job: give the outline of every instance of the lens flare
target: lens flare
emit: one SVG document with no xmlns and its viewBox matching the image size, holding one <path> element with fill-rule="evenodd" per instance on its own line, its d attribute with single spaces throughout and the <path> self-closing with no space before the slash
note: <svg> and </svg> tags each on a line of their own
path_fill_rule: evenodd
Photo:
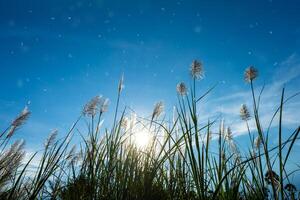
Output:
<svg viewBox="0 0 300 200">
<path fill-rule="evenodd" d="M 151 134 L 145 129 L 138 131 L 133 135 L 133 141 L 136 146 L 141 149 L 145 149 L 149 144 L 151 140 Z"/>
</svg>

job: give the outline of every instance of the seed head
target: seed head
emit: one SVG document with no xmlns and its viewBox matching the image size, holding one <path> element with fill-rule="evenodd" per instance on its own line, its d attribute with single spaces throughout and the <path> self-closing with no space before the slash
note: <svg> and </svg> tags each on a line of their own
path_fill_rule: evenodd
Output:
<svg viewBox="0 0 300 200">
<path fill-rule="evenodd" d="M 128 127 L 130 122 L 129 123 L 129 119 L 127 117 L 123 117 L 121 121 L 121 124 L 120 124 L 123 129 L 126 130 L 127 130 Z"/>
<path fill-rule="evenodd" d="M 257 136 L 254 141 L 254 145 L 256 149 L 259 149 L 261 145 L 261 140 L 260 136 Z"/>
<path fill-rule="evenodd" d="M 46 148 L 50 146 L 55 142 L 58 132 L 58 130 L 56 129 L 52 131 L 48 137 L 45 143 L 45 146 Z"/>
<path fill-rule="evenodd" d="M 152 119 L 154 119 L 154 118 L 159 116 L 163 111 L 164 107 L 164 105 L 162 101 L 158 102 L 155 104 L 155 105 L 152 115 Z"/>
<path fill-rule="evenodd" d="M 109 99 L 108 98 L 104 98 L 106 99 L 102 99 L 100 102 L 100 106 L 99 104 L 100 108 L 100 112 L 102 113 L 107 112 L 109 104 Z"/>
<path fill-rule="evenodd" d="M 84 107 L 83 112 L 84 115 L 89 116 L 95 116 L 97 112 L 98 106 L 102 98 L 102 96 L 96 96 L 90 100 Z"/>
<path fill-rule="evenodd" d="M 4 177 L 8 176 L 12 176 L 16 171 L 20 164 L 25 154 L 24 149 L 23 151 L 24 147 L 25 144 L 23 140 L 19 140 L 15 142 L 14 142 L 9 149 L 3 152 L 1 156 L 0 154 L 0 158 L 1 168 L 2 166 L 3 170 L 1 170 L 1 175 Z"/>
<path fill-rule="evenodd" d="M 26 122 L 30 115 L 30 110 L 29 112 L 27 105 L 22 111 L 14 120 L 11 124 L 11 127 L 7 135 L 7 137 L 11 137 L 15 131 L 19 128 Z"/>
<path fill-rule="evenodd" d="M 118 88 L 118 92 L 121 93 L 121 92 L 124 88 L 124 75 L 122 75 L 120 80 L 119 83 Z"/>
<path fill-rule="evenodd" d="M 204 74 L 203 65 L 201 61 L 194 60 L 191 65 L 191 74 L 192 78 L 197 79 L 202 79 Z"/>
<path fill-rule="evenodd" d="M 244 104 L 242 104 L 241 107 L 240 112 L 240 116 L 242 120 L 246 121 L 250 119 L 250 114 L 246 105 Z"/>
<path fill-rule="evenodd" d="M 247 68 L 244 73 L 244 78 L 246 82 L 250 82 L 254 80 L 258 75 L 258 72 L 256 68 L 253 67 L 255 66 L 251 66 Z"/>
<path fill-rule="evenodd" d="M 72 162 L 73 160 L 76 156 L 76 144 L 74 144 L 68 153 L 66 157 L 66 159 Z"/>
<path fill-rule="evenodd" d="M 187 92 L 187 90 L 186 86 L 184 82 L 179 82 L 181 83 L 178 83 L 176 87 L 177 91 L 178 94 L 182 96 L 185 96 Z"/>
<path fill-rule="evenodd" d="M 229 127 L 228 126 L 227 131 L 225 137 L 226 140 L 228 141 L 232 141 L 233 138 L 231 128 Z"/>
<path fill-rule="evenodd" d="M 10 152 L 13 154 L 17 153 L 23 150 L 25 145 L 25 141 L 23 140 L 18 140 L 12 144 L 10 148 Z"/>
<path fill-rule="evenodd" d="M 29 111 L 27 106 L 26 106 L 19 115 L 12 123 L 12 126 L 14 126 L 18 127 L 24 124 L 28 118 L 30 114 L 30 111 Z"/>
<path fill-rule="evenodd" d="M 109 100 L 106 98 L 101 97 L 103 96 L 97 96 L 93 98 L 85 105 L 83 110 L 82 113 L 87 116 L 95 116 L 98 111 L 102 113 L 107 111 L 109 103 Z"/>
</svg>

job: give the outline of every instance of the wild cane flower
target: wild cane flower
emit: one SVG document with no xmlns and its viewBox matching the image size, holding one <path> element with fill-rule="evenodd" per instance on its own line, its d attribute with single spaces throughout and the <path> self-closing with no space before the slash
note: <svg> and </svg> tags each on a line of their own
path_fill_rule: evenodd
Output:
<svg viewBox="0 0 300 200">
<path fill-rule="evenodd" d="M 158 102 L 155 104 L 155 105 L 152 115 L 152 120 L 156 117 L 157 117 L 163 112 L 164 106 L 162 101 Z"/>
<path fill-rule="evenodd" d="M 119 83 L 118 88 L 118 92 L 121 93 L 121 92 L 124 88 L 124 75 L 122 75 L 120 80 Z"/>
<path fill-rule="evenodd" d="M 85 105 L 83 110 L 82 113 L 87 116 L 95 116 L 97 112 L 98 111 L 102 112 L 100 113 L 106 112 L 108 108 L 109 100 L 107 99 L 105 99 L 101 96 L 97 96 L 93 98 Z"/>
<path fill-rule="evenodd" d="M 30 115 L 30 110 L 29 112 L 27 105 L 23 110 L 13 122 L 12 121 L 11 127 L 7 135 L 7 137 L 11 137 L 16 130 L 26 122 Z"/>
<path fill-rule="evenodd" d="M 0 168 L 2 168 L 2 170 L 0 170 L 1 178 L 5 178 L 1 180 L 4 181 L 7 179 L 9 179 L 14 176 L 14 175 L 21 164 L 21 162 L 25 155 L 24 148 L 24 141 L 22 140 L 18 140 L 12 144 L 10 148 L 1 155 L 0 156 Z"/>
<path fill-rule="evenodd" d="M 121 121 L 121 127 L 125 130 L 127 130 L 129 123 L 129 119 L 127 117 L 123 117 Z"/>
<path fill-rule="evenodd" d="M 100 102 L 100 98 L 101 100 L 102 96 L 96 96 L 90 100 L 84 107 L 83 112 L 83 114 L 89 116 L 93 116 L 95 115 L 97 111 L 98 105 Z"/>
<path fill-rule="evenodd" d="M 244 78 L 246 82 L 250 82 L 254 80 L 258 75 L 258 71 L 255 67 L 254 69 L 254 66 L 251 66 L 247 68 L 244 73 Z"/>
<path fill-rule="evenodd" d="M 107 98 L 103 99 L 102 99 L 100 103 L 100 112 L 102 113 L 107 112 L 109 104 L 109 99 Z"/>
<path fill-rule="evenodd" d="M 203 69 L 203 65 L 201 61 L 194 60 L 191 65 L 191 69 L 190 69 L 192 77 L 192 78 L 197 79 L 202 79 L 203 77 L 204 71 Z"/>
<path fill-rule="evenodd" d="M 76 144 L 74 144 L 68 153 L 66 157 L 67 160 L 69 161 L 73 161 L 73 160 L 76 155 Z"/>
<path fill-rule="evenodd" d="M 50 146 L 54 143 L 58 133 L 58 130 L 56 129 L 52 131 L 48 137 L 45 143 L 45 147 L 49 147 Z"/>
<path fill-rule="evenodd" d="M 74 144 L 66 156 L 66 158 L 65 158 L 68 162 L 67 167 L 71 167 L 73 165 L 81 159 L 81 152 L 77 152 L 76 148 L 76 144 Z"/>
<path fill-rule="evenodd" d="M 25 145 L 25 141 L 23 140 L 18 140 L 12 144 L 10 148 L 9 152 L 11 152 L 11 154 L 14 154 L 19 152 L 23 150 L 21 149 L 23 149 Z"/>
<path fill-rule="evenodd" d="M 254 145 L 256 149 L 259 149 L 261 145 L 261 140 L 260 136 L 257 136 L 254 141 Z"/>
<path fill-rule="evenodd" d="M 227 131 L 225 136 L 225 140 L 230 141 L 232 141 L 233 138 L 231 128 L 229 127 L 227 127 Z"/>
<path fill-rule="evenodd" d="M 12 144 L 8 151 L 6 151 L 1 155 L 0 156 L 0 163 L 7 168 L 6 170 L 10 171 L 9 169 L 11 169 L 17 166 L 20 162 L 25 154 L 25 152 L 23 151 L 25 143 L 24 140 L 18 140 Z"/>
<path fill-rule="evenodd" d="M 244 104 L 242 104 L 240 110 L 240 116 L 242 120 L 246 121 L 250 119 L 250 114 L 246 105 Z"/>
<path fill-rule="evenodd" d="M 225 135 L 224 139 L 228 142 L 230 148 L 233 153 L 238 153 L 238 149 L 234 141 L 233 142 L 233 137 L 232 132 L 230 127 L 228 127 L 226 132 Z"/>
<path fill-rule="evenodd" d="M 184 82 L 181 82 L 177 84 L 176 89 L 178 94 L 182 96 L 185 96 L 187 94 L 187 90 L 186 86 Z"/>
</svg>

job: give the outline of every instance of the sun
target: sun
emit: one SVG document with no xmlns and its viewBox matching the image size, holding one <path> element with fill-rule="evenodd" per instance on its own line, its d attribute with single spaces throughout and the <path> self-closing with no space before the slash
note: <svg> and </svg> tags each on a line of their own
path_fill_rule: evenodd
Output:
<svg viewBox="0 0 300 200">
<path fill-rule="evenodd" d="M 134 146 L 135 144 L 137 148 L 142 149 L 146 149 L 149 144 L 151 140 L 151 133 L 145 129 L 143 129 L 141 130 L 136 132 L 133 136 L 133 140 Z"/>
</svg>

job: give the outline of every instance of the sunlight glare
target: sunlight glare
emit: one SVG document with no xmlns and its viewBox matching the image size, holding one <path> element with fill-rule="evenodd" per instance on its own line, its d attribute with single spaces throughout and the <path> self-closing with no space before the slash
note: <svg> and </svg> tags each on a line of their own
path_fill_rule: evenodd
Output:
<svg viewBox="0 0 300 200">
<path fill-rule="evenodd" d="M 149 132 L 145 129 L 144 129 L 140 131 L 137 131 L 134 135 L 133 140 L 135 145 L 140 149 L 145 149 L 148 145 L 150 143 L 151 137 Z"/>
</svg>

